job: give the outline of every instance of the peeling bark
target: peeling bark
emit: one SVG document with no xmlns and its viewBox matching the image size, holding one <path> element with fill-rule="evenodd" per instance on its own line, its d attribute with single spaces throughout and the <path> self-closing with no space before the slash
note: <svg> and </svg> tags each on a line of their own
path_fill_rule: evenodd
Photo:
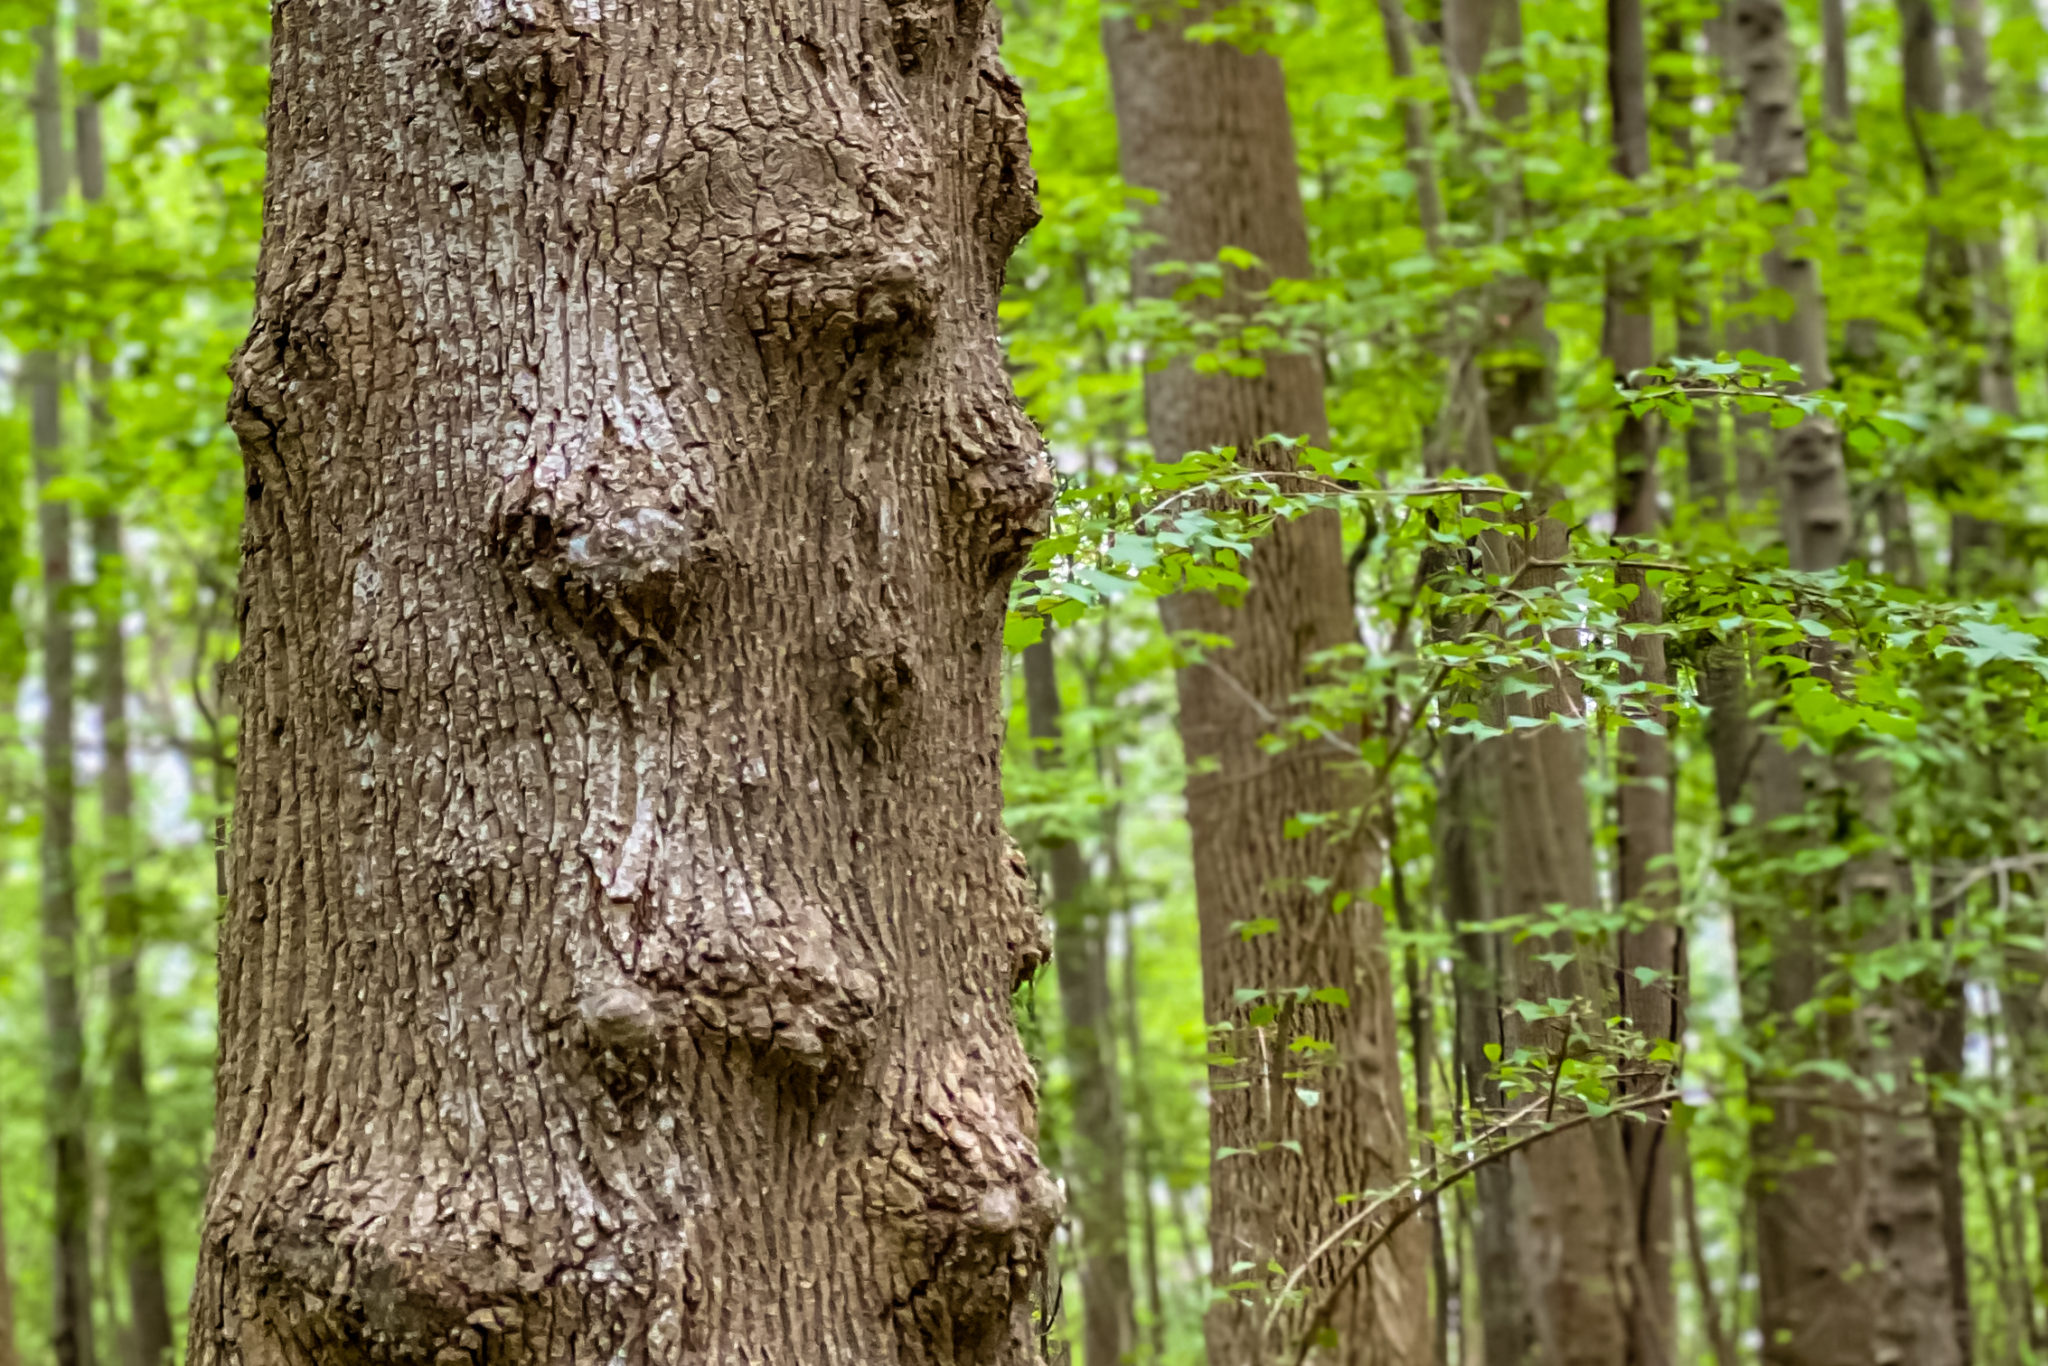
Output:
<svg viewBox="0 0 2048 1366">
<path fill-rule="evenodd" d="M 995 313 L 1006 258 L 1036 213 L 1018 88 L 998 64 L 995 8 L 851 0 L 713 8 L 664 0 L 396 0 L 277 7 L 266 219 L 253 330 L 231 367 L 246 472 L 238 786 L 222 944 L 218 1140 L 191 1321 L 194 1366 L 359 1366 L 360 1362 L 1018 1366 L 1039 1360 L 1030 1300 L 1060 1198 L 1034 1151 L 1036 1085 L 1011 1021 L 1011 990 L 1046 954 L 1025 861 L 1000 827 L 1000 630 L 1010 578 L 1045 516 L 1052 475 L 1004 377 Z"/>
<path fill-rule="evenodd" d="M 1362 837 L 1287 839 L 1285 825 L 1300 812 L 1351 812 L 1363 804 L 1362 786 L 1333 763 L 1338 746 L 1310 742 L 1273 754 L 1261 746 L 1307 681 L 1311 656 L 1355 637 L 1337 517 L 1321 513 L 1276 527 L 1250 557 L 1251 586 L 1239 607 L 1192 595 L 1165 604 L 1168 628 L 1226 637 L 1230 644 L 1179 672 L 1180 729 L 1189 764 L 1187 798 L 1201 930 L 1205 1007 L 1219 1051 L 1239 1061 L 1212 1072 L 1212 1147 L 1263 1150 L 1212 1162 L 1210 1238 L 1218 1284 L 1263 1277 L 1268 1259 L 1290 1267 L 1345 1214 L 1337 1198 L 1386 1187 L 1406 1173 L 1408 1152 L 1391 979 L 1377 912 L 1363 902 L 1338 915 L 1308 879 L 1345 891 L 1369 888 L 1379 875 Z M 1175 284 L 1148 269 L 1158 260 L 1212 261 L 1225 246 L 1252 251 L 1264 268 L 1228 274 L 1220 311 L 1245 312 L 1271 276 L 1305 277 L 1311 268 L 1283 75 L 1272 56 L 1183 39 L 1179 29 L 1202 11 L 1108 21 L 1105 33 L 1125 179 L 1161 195 L 1146 223 L 1162 240 L 1133 266 L 1141 292 L 1167 296 Z M 1320 363 L 1308 354 L 1268 353 L 1260 377 L 1200 376 L 1184 359 L 1145 376 L 1150 443 L 1162 456 L 1230 444 L 1248 461 L 1271 465 L 1290 458 L 1263 440 L 1275 434 L 1327 440 Z M 1418 1366 L 1430 1356 L 1426 1231 L 1406 1226 L 1329 1317 L 1339 1345 L 1315 1359 L 1347 1366 Z M 1265 1306 L 1227 1297 L 1208 1316 L 1208 1356 L 1213 1366 L 1236 1366 L 1259 1357 Z M 1277 990 L 1339 987 L 1349 1005 L 1305 1001 L 1265 1028 L 1251 1026 L 1237 988 Z M 1323 1062 L 1289 1049 L 1304 1034 L 1335 1046 Z M 1256 918 L 1277 922 L 1277 932 L 1246 937 L 1239 929 Z M 1304 1280 L 1312 1293 L 1336 1267 L 1332 1258 Z M 1300 1332 L 1299 1312 L 1280 1316 L 1288 1343 Z"/>
</svg>

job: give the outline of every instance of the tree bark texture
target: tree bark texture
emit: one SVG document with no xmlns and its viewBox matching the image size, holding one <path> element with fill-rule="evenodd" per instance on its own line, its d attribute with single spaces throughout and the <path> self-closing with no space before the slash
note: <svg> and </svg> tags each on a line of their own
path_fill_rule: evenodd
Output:
<svg viewBox="0 0 2048 1366">
<path fill-rule="evenodd" d="M 1019 89 L 998 64 L 995 8 L 846 0 L 711 7 L 660 0 L 395 0 L 376 6 L 303 0 L 275 12 L 270 171 L 255 323 L 231 370 L 247 483 L 238 693 L 243 715 L 221 976 L 218 1136 L 191 1321 L 194 1366 L 358 1366 L 358 1362 L 1018 1366 L 1040 1359 L 1030 1302 L 1060 1197 L 1035 1155 L 1035 1083 L 1011 1018 L 1011 991 L 1047 951 L 1025 859 L 1000 828 L 1000 630 L 1010 578 L 1045 516 L 1052 474 L 1006 383 L 994 319 L 1005 260 L 1036 215 Z"/>
<path fill-rule="evenodd" d="M 71 506 L 66 501 L 44 498 L 37 505 L 37 526 L 43 591 L 42 666 L 46 705 L 41 746 L 41 819 L 38 892 L 47 1072 L 45 1118 L 51 1165 L 51 1343 L 56 1366 L 93 1366 L 94 1354 L 88 1123 L 74 856 L 74 767 L 75 639 L 71 622 Z M 46 221 L 63 207 L 68 179 L 63 131 L 60 55 L 53 17 L 33 31 L 37 55 L 33 94 L 40 216 Z M 39 491 L 63 474 L 62 360 L 46 349 L 26 357 L 34 472 Z"/>
<path fill-rule="evenodd" d="M 1063 1049 L 1072 1096 L 1065 1176 L 1070 1220 L 1078 1226 L 1083 1366 L 1117 1366 L 1136 1345 L 1135 1307 L 1128 1239 L 1124 1114 L 1118 1076 L 1104 904 L 1094 892 L 1084 849 L 1066 833 L 1051 833 L 1039 840 L 1048 870 L 1055 935 L 1054 957 L 1063 1019 Z M 1029 733 L 1040 763 L 1057 768 L 1063 739 L 1062 708 L 1052 640 L 1048 636 L 1026 649 L 1023 662 Z"/>
<path fill-rule="evenodd" d="M 1621 903 L 1647 913 L 1643 924 L 1623 932 L 1618 943 L 1620 1012 L 1646 1039 L 1683 1040 L 1683 939 L 1676 918 L 1674 766 L 1661 694 L 1641 698 L 1642 717 L 1658 729 L 1626 724 L 1618 734 L 1616 890 Z M 1632 1343 L 1630 1361 L 1668 1363 L 1675 1320 L 1673 1156 L 1667 1124 L 1629 1123 L 1620 1128 L 1632 1198 L 1643 1301 L 1636 1318 L 1655 1327 Z M 1644 15 L 1640 0 L 1607 0 L 1608 84 L 1616 173 L 1638 182 L 1651 174 L 1648 60 Z M 1619 382 L 1657 359 L 1644 251 L 1626 244 L 1609 264 L 1604 335 L 1606 355 Z M 1654 541 L 1661 523 L 1655 423 L 1623 410 L 1614 436 L 1616 540 Z M 1663 637 L 1645 632 L 1625 639 L 1630 681 L 1661 689 L 1670 681 Z M 1637 590 L 1624 616 L 1632 623 L 1652 628 L 1662 620 L 1662 605 L 1645 569 L 1618 567 L 1618 581 Z M 1636 1084 L 1662 1085 L 1663 1075 Z M 1658 974 L 1645 982 L 1639 968 Z"/>
<path fill-rule="evenodd" d="M 1179 673 L 1179 723 L 1189 767 L 1187 795 L 1201 931 L 1205 1005 L 1219 1051 L 1239 1061 L 1212 1071 L 1211 1149 L 1259 1150 L 1212 1162 L 1210 1240 L 1218 1283 L 1265 1277 L 1269 1259 L 1291 1268 L 1344 1214 L 1338 1197 L 1384 1188 L 1406 1173 L 1408 1152 L 1391 981 L 1381 925 L 1363 898 L 1341 915 L 1309 883 L 1362 891 L 1378 877 L 1362 837 L 1288 839 L 1287 821 L 1303 812 L 1352 812 L 1366 797 L 1333 741 L 1268 752 L 1260 742 L 1291 710 L 1317 652 L 1356 638 L 1337 518 L 1320 514 L 1276 527 L 1250 557 L 1251 586 L 1238 606 L 1190 595 L 1165 604 L 1168 629 L 1223 637 L 1230 643 Z M 1161 196 L 1146 224 L 1161 240 L 1134 265 L 1140 291 L 1168 296 L 1175 284 L 1148 269 L 1157 260 L 1210 261 L 1226 246 L 1252 251 L 1265 269 L 1230 273 L 1219 309 L 1245 313 L 1271 276 L 1305 277 L 1311 268 L 1283 75 L 1273 57 L 1180 36 L 1191 11 L 1109 21 L 1105 33 L 1125 179 Z M 1165 458 L 1225 443 L 1267 466 L 1289 458 L 1263 440 L 1275 434 L 1327 440 L 1320 363 L 1310 354 L 1269 353 L 1260 377 L 1206 376 L 1181 360 L 1146 375 L 1146 409 L 1152 447 Z M 1339 1343 L 1318 1361 L 1403 1366 L 1429 1359 L 1426 1230 L 1407 1225 L 1346 1294 L 1329 1320 Z M 1212 1366 L 1239 1366 L 1258 1357 L 1265 1307 L 1227 1296 L 1208 1318 L 1208 1353 Z M 1340 988 L 1349 1005 L 1304 1000 L 1264 1027 L 1252 1027 L 1238 988 L 1273 991 Z M 1334 1046 L 1326 1057 L 1290 1048 L 1305 1035 Z M 1306 1278 L 1312 1287 L 1336 1267 L 1332 1258 Z M 1260 919 L 1277 923 L 1275 933 L 1242 933 Z M 1290 1342 L 1301 1316 L 1282 1314 Z"/>
</svg>

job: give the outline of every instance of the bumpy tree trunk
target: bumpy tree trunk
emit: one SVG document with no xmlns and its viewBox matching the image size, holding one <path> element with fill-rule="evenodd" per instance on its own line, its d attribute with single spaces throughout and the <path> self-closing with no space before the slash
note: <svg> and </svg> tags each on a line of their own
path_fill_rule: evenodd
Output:
<svg viewBox="0 0 2048 1366">
<path fill-rule="evenodd" d="M 1063 1050 L 1072 1089 L 1072 1117 L 1065 1164 L 1070 1216 L 1078 1228 L 1083 1366 L 1116 1366 L 1136 1344 L 1135 1309 L 1128 1240 L 1124 1113 L 1118 1079 L 1104 903 L 1093 892 L 1084 849 L 1066 833 L 1050 833 L 1039 840 L 1048 869 L 1055 934 L 1055 960 L 1063 1021 Z M 1061 702 L 1052 640 L 1048 637 L 1026 649 L 1023 661 L 1029 732 L 1041 763 L 1057 767 L 1063 738 Z"/>
<path fill-rule="evenodd" d="M 91 1366 L 94 1361 L 90 1231 L 91 1202 L 83 1025 L 79 995 L 79 953 L 74 856 L 74 762 L 75 638 L 71 623 L 71 504 L 60 499 L 42 499 L 36 513 L 43 591 L 43 684 L 46 706 L 43 722 L 39 905 L 43 991 L 48 1067 L 45 1114 L 51 1164 L 52 1248 L 52 1347 L 57 1366 Z M 61 208 L 66 192 L 60 63 L 54 19 L 35 28 L 37 59 L 34 90 L 39 212 L 47 219 Z M 62 360 L 49 350 L 27 357 L 34 470 L 38 488 L 45 489 L 63 474 Z"/>
<path fill-rule="evenodd" d="M 1288 523 L 1260 542 L 1248 566 L 1253 585 L 1237 608 L 1197 595 L 1168 603 L 1168 627 L 1223 637 L 1230 643 L 1179 674 L 1180 728 L 1190 768 L 1187 797 L 1201 929 L 1205 1003 L 1219 1050 L 1237 1062 L 1215 1070 L 1210 1132 L 1214 1149 L 1256 1150 L 1212 1163 L 1210 1237 L 1218 1283 L 1260 1279 L 1270 1259 L 1290 1268 L 1345 1214 L 1338 1197 L 1387 1187 L 1407 1170 L 1407 1148 L 1390 974 L 1376 912 L 1363 903 L 1332 915 L 1331 890 L 1365 889 L 1378 875 L 1361 839 L 1288 838 L 1288 820 L 1304 812 L 1351 812 L 1364 798 L 1333 743 L 1309 743 L 1271 754 L 1260 743 L 1292 709 L 1315 653 L 1355 638 L 1338 522 L 1332 514 Z M 1140 290 L 1160 296 L 1175 286 L 1148 268 L 1156 260 L 1212 261 L 1225 246 L 1252 251 L 1265 268 L 1228 272 L 1221 309 L 1244 310 L 1271 276 L 1305 277 L 1311 267 L 1282 71 L 1273 57 L 1180 36 L 1191 11 L 1110 21 L 1105 32 L 1125 178 L 1161 196 L 1146 222 L 1162 239 L 1136 266 Z M 1261 441 L 1275 433 L 1326 441 L 1320 365 L 1308 354 L 1269 354 L 1260 377 L 1202 376 L 1183 360 L 1146 375 L 1146 407 L 1152 447 L 1166 457 L 1225 443 L 1267 465 L 1289 458 Z M 1427 1235 L 1411 1223 L 1342 1298 L 1330 1321 L 1340 1345 L 1319 1360 L 1404 1366 L 1428 1360 Z M 1264 1307 L 1230 1295 L 1208 1319 L 1208 1359 L 1217 1366 L 1239 1366 L 1258 1357 Z M 1237 989 L 1339 988 L 1349 1003 L 1302 1001 L 1258 1028 Z M 1305 1034 L 1335 1046 L 1325 1058 L 1289 1050 Z M 1342 1259 L 1327 1259 L 1307 1281 L 1315 1286 Z M 1243 932 L 1263 919 L 1278 925 L 1274 933 Z"/>
<path fill-rule="evenodd" d="M 1045 515 L 1051 472 L 1004 379 L 994 317 L 1005 259 L 1035 214 L 1019 90 L 998 65 L 992 5 L 393 2 L 277 8 L 266 226 L 253 331 L 231 367 L 246 469 L 238 792 L 222 953 L 218 1136 L 190 1334 L 198 1366 L 434 1361 L 1022 1366 L 1039 1358 L 1030 1300 L 1060 1199 L 1034 1153 L 1035 1084 L 1011 1020 L 1011 989 L 1045 954 L 1025 861 L 1000 828 L 1000 628 L 1010 576 Z"/>
</svg>

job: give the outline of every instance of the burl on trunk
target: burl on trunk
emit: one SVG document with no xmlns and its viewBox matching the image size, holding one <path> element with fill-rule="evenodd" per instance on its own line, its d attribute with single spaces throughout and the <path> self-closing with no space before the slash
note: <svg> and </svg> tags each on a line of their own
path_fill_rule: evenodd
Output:
<svg viewBox="0 0 2048 1366">
<path fill-rule="evenodd" d="M 683 3 L 679 0 L 282 0 L 276 7 L 271 175 L 255 325 L 232 370 L 247 472 L 238 814 L 222 952 L 219 1142 L 193 1316 L 194 1362 L 1021 1363 L 1037 1359 L 1029 1298 L 1060 1198 L 1034 1153 L 1035 1083 L 1009 1013 L 1013 986 L 1044 954 L 1025 866 L 999 825 L 1000 628 L 1009 580 L 1047 510 L 1051 473 L 1005 379 L 994 319 L 1006 257 L 1036 215 L 1019 90 L 996 62 L 997 16 L 982 0 Z"/>
</svg>

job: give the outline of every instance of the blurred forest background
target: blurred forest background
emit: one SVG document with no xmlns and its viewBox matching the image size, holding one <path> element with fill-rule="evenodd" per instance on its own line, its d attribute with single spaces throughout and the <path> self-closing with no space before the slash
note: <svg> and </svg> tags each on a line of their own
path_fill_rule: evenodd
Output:
<svg viewBox="0 0 2048 1366">
<path fill-rule="evenodd" d="M 1091 0 L 1009 0 L 1005 55 L 1026 92 L 1045 219 L 1012 262 L 1004 322 L 1016 382 L 1063 472 L 1062 510 L 1012 615 L 1011 817 L 1060 922 L 1060 963 L 1019 995 L 1019 1017 L 1046 1084 L 1044 1147 L 1071 1188 L 1058 1341 L 1080 1344 L 1084 1309 L 1119 1323 L 1129 1361 L 1200 1362 L 1212 1294 L 1260 1299 L 1294 1268 L 1211 1265 L 1211 1165 L 1273 1158 L 1211 1141 L 1211 1088 L 1242 1087 L 1243 1036 L 1292 1056 L 1282 1104 L 1320 1106 L 1315 1050 L 1288 1031 L 1293 982 L 1211 982 L 1248 1010 L 1237 1045 L 1211 1040 L 1174 678 L 1204 643 L 1165 629 L 1155 600 L 1193 581 L 1233 592 L 1274 520 L 1340 517 L 1358 629 L 1270 745 L 1338 743 L 1378 793 L 1363 812 L 1295 812 L 1298 839 L 1335 820 L 1384 851 L 1377 885 L 1312 888 L 1346 914 L 1384 916 L 1412 1155 L 1427 1174 L 1484 1148 L 1477 1114 L 1530 1093 L 1613 1106 L 1627 1065 L 1683 1088 L 1670 1207 L 1673 1361 L 1805 1361 L 1767 1343 L 1770 1196 L 1784 1172 L 1842 1167 L 1825 1134 L 1787 1134 L 1775 1087 L 1830 1089 L 1837 1111 L 1909 1114 L 1932 1134 L 1919 1182 L 1937 1194 L 1956 1354 L 1892 1360 L 2048 1360 L 2048 1082 L 2037 871 L 2048 866 L 2048 621 L 2038 601 L 2048 469 L 2048 34 L 2033 0 L 1793 0 L 1789 5 L 1523 0 L 1519 31 L 1463 63 L 1432 0 L 1341 0 L 1204 9 L 1192 38 L 1270 54 L 1284 72 L 1312 269 L 1269 269 L 1244 244 L 1174 262 L 1124 174 L 1104 29 L 1128 20 Z M 217 835 L 231 815 L 240 454 L 225 421 L 225 362 L 245 329 L 261 211 L 267 12 L 249 0 L 0 0 L 0 87 L 14 135 L 0 144 L 0 379 L 0 1232 L 0 1362 L 149 1366 L 181 1347 L 211 1135 Z M 1489 742 L 1528 728 L 1567 737 L 1582 883 L 1479 915 L 1454 883 L 1445 839 L 1490 818 L 1455 804 Z M 1587 1047 L 1470 1050 L 1471 958 L 1495 943 L 1608 947 L 1663 927 L 1685 950 L 1629 980 L 1685 1001 L 1680 1040 L 1659 1039 L 1564 991 L 1524 1002 Z M 1229 450 L 1192 460 L 1147 438 L 1146 363 L 1240 375 L 1283 353 L 1320 359 L 1330 434 L 1284 478 L 1250 478 Z M 1487 1366 L 1484 1184 L 1462 1180 L 1429 1203 L 1433 1356 Z M 1666 852 L 1628 857 L 1627 776 L 1646 735 L 1668 745 Z M 1854 772 L 1787 805 L 1747 793 L 1726 752 L 1744 743 Z M 1642 126 L 1617 142 L 1614 24 L 1635 16 Z M 1447 320 L 1500 305 L 1502 282 L 1522 282 L 1518 321 L 1465 345 Z M 81 1258 L 89 1303 L 57 1304 L 54 1246 Z M 1483 545 L 1526 530 L 1536 558 L 1498 574 Z M 1247 944 L 1286 928 L 1242 916 L 1219 933 Z M 1808 134 L 1794 157 L 1768 140 L 1803 111 Z M 1808 970 L 1796 984 L 1767 968 L 1791 944 Z M 1492 428 L 1469 440 L 1467 383 Z M 1628 355 L 1617 316 L 1647 318 Z"/>
</svg>

